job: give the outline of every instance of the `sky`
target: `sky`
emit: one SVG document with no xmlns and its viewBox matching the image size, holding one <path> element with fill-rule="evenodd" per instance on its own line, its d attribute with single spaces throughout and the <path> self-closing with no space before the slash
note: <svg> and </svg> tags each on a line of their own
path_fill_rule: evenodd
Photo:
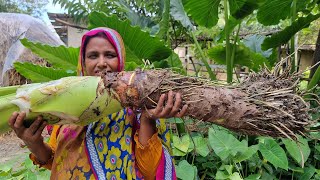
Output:
<svg viewBox="0 0 320 180">
<path fill-rule="evenodd" d="M 52 0 L 49 0 L 49 2 L 47 6 L 46 5 L 47 12 L 54 13 L 64 13 L 65 11 L 65 10 L 61 8 L 59 4 L 55 5 L 52 2 Z M 48 18 L 47 13 L 44 13 L 42 18 L 46 23 L 46 24 L 50 25 L 49 16 Z"/>
</svg>

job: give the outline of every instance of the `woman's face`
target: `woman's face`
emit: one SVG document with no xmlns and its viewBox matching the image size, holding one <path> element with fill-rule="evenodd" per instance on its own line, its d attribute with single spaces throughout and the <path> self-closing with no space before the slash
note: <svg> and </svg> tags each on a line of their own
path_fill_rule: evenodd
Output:
<svg viewBox="0 0 320 180">
<path fill-rule="evenodd" d="M 102 37 L 94 37 L 89 40 L 85 52 L 85 69 L 87 73 L 88 76 L 100 76 L 103 70 L 105 70 L 108 72 L 117 72 L 118 66 L 118 57 L 115 49 L 111 43 L 106 39 Z"/>
</svg>

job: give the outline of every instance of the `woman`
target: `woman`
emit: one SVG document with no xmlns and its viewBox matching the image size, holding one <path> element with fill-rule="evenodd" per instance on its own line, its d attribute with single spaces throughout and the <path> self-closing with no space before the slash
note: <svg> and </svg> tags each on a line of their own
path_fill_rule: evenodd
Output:
<svg viewBox="0 0 320 180">
<path fill-rule="evenodd" d="M 166 141 L 163 123 L 155 119 L 173 117 L 182 117 L 186 111 L 187 106 L 181 107 L 181 95 L 170 92 L 166 95 L 162 95 L 155 109 L 142 110 L 141 114 L 136 115 L 128 108 L 104 118 L 85 127 L 70 125 L 54 126 L 50 139 L 48 144 L 43 142 L 43 137 L 40 135 L 47 124 L 39 116 L 29 128 L 25 128 L 22 123 L 25 116 L 24 112 L 18 113 L 14 112 L 9 120 L 9 124 L 14 130 L 19 138 L 21 138 L 31 151 L 30 157 L 34 163 L 51 170 L 51 179 L 144 179 L 176 179 L 173 163 L 171 158 L 161 140 Z M 86 33 L 82 38 L 79 58 L 78 69 L 78 75 L 100 76 L 102 71 L 115 72 L 124 70 L 125 55 L 125 51 L 122 39 L 116 31 L 106 28 L 96 28 Z M 160 140 L 157 134 L 162 135 Z"/>
</svg>

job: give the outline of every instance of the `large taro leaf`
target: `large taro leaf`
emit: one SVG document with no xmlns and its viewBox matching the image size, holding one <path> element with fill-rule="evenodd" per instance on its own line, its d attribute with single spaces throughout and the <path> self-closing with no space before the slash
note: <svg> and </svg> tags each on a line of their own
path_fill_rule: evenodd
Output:
<svg viewBox="0 0 320 180">
<path fill-rule="evenodd" d="M 308 16 L 299 18 L 299 19 L 292 23 L 292 25 L 287 27 L 283 30 L 265 39 L 262 45 L 262 49 L 265 50 L 269 49 L 270 48 L 274 48 L 286 43 L 298 32 L 302 29 L 308 27 L 311 22 L 319 18 L 320 17 L 320 13 L 315 15 L 309 14 Z"/>
<path fill-rule="evenodd" d="M 270 57 L 272 53 L 272 49 L 267 49 L 269 50 L 263 51 L 261 48 L 261 46 L 263 42 L 266 37 L 262 35 L 255 34 L 244 38 L 243 41 L 244 45 L 251 49 L 253 52 L 261 54 L 266 58 Z"/>
<path fill-rule="evenodd" d="M 210 28 L 217 24 L 219 18 L 218 15 L 219 12 L 218 11 L 219 5 L 221 0 L 186 0 L 188 1 L 183 1 L 184 6 L 186 11 L 190 14 L 193 20 L 198 24 L 205 27 Z"/>
<path fill-rule="evenodd" d="M 264 159 L 268 161 L 276 167 L 276 168 L 279 167 L 286 170 L 288 169 L 288 160 L 285 152 L 279 145 L 276 141 L 270 138 L 265 138 L 267 139 L 263 139 L 263 143 L 261 140 L 259 143 L 259 150 L 264 158 Z"/>
<path fill-rule="evenodd" d="M 257 14 L 257 18 L 260 23 L 267 26 L 268 25 L 275 25 L 277 24 L 282 20 L 286 19 L 290 16 L 293 0 L 267 0 L 258 10 Z M 303 0 L 297 0 L 297 12 L 305 9 L 307 3 Z"/>
<path fill-rule="evenodd" d="M 257 71 L 262 67 L 265 65 L 269 66 L 269 64 L 266 58 L 261 55 L 261 54 L 253 52 L 247 47 L 242 44 L 236 46 L 235 56 L 234 60 L 234 64 L 245 66 L 255 71 Z M 226 50 L 225 46 L 221 45 L 218 45 L 208 50 L 208 56 L 212 59 L 218 64 L 226 64 Z M 232 47 L 234 47 L 233 44 Z"/>
<path fill-rule="evenodd" d="M 306 162 L 310 154 L 310 149 L 308 145 L 308 141 L 304 138 L 300 136 L 297 137 L 299 137 L 297 142 L 294 141 L 289 139 L 282 139 L 283 144 L 284 143 L 287 150 L 287 151 L 295 161 L 303 167 L 303 165 L 302 164 Z"/>
<path fill-rule="evenodd" d="M 43 58 L 53 66 L 53 67 L 62 69 L 67 70 L 71 70 L 76 71 L 78 62 L 79 50 L 79 48 L 75 48 L 62 46 L 55 47 L 43 44 L 38 43 L 34 43 L 25 39 L 21 39 L 23 40 L 20 40 L 23 45 L 29 49 L 34 53 Z"/>
<path fill-rule="evenodd" d="M 140 65 L 144 63 L 145 62 L 141 61 L 143 60 L 136 56 L 136 55 L 129 47 L 125 45 L 126 53 L 126 62 L 125 64 L 129 63 L 127 62 L 132 62 L 138 65 Z"/>
<path fill-rule="evenodd" d="M 160 28 L 157 34 L 157 35 L 160 39 L 165 38 L 165 39 L 170 38 L 166 36 L 169 30 L 169 26 L 170 12 L 170 0 L 162 0 L 163 2 L 163 9 L 162 7 L 163 11 L 161 21 L 159 23 Z"/>
<path fill-rule="evenodd" d="M 125 12 L 126 18 L 130 21 L 132 26 L 139 26 L 142 28 L 151 27 L 156 24 L 152 21 L 152 19 L 151 18 L 143 16 L 140 16 L 139 13 L 138 13 L 132 9 L 128 3 L 124 0 L 120 0 L 116 1 L 113 1 L 121 10 Z"/>
<path fill-rule="evenodd" d="M 174 70 L 176 70 L 182 73 L 183 73 L 184 70 L 182 64 L 181 60 L 178 55 L 179 54 L 177 54 L 174 52 L 172 52 L 171 56 L 170 56 L 164 60 L 168 63 L 169 67 L 170 67 Z"/>
<path fill-rule="evenodd" d="M 194 29 L 193 25 L 190 20 L 182 4 L 181 0 L 170 0 L 170 13 L 174 20 L 179 21 L 182 25 L 184 27 L 190 31 L 193 31 Z"/>
<path fill-rule="evenodd" d="M 153 62 L 164 59 L 170 56 L 172 51 L 167 47 L 165 45 L 159 38 L 150 36 L 149 33 L 142 31 L 140 27 L 135 26 L 135 27 L 131 26 L 130 22 L 127 20 L 123 21 L 119 19 L 116 15 L 108 16 L 104 13 L 96 12 L 92 12 L 89 16 L 89 30 L 98 27 L 108 27 L 113 29 L 117 31 L 122 37 L 127 48 L 129 48 L 138 58 L 143 59 L 148 59 Z"/>
<path fill-rule="evenodd" d="M 181 59 L 179 57 L 175 52 L 171 52 L 173 53 L 167 58 L 160 61 L 153 62 L 154 67 L 157 68 L 171 68 L 172 70 L 181 74 L 185 74 L 186 72 L 182 65 Z"/>
<path fill-rule="evenodd" d="M 230 12 L 232 14 L 234 13 L 243 7 L 243 6 L 246 2 L 248 0 L 229 0 Z"/>
<path fill-rule="evenodd" d="M 237 11 L 231 12 L 231 14 L 232 16 L 237 19 L 242 19 L 253 13 L 253 11 L 259 8 L 266 0 L 246 0 L 242 6 L 239 8 L 235 10 Z"/>
<path fill-rule="evenodd" d="M 231 134 L 227 132 L 227 131 L 210 128 L 209 131 L 208 135 L 209 143 L 212 148 L 217 155 L 224 161 L 225 160 L 230 156 L 233 157 L 239 152 L 243 152 L 245 151 L 247 147 L 246 147 L 238 140 Z"/>
<path fill-rule="evenodd" d="M 76 71 L 58 69 L 50 68 L 32 64 L 33 63 L 25 62 L 23 63 L 19 62 L 15 62 L 14 65 L 14 67 L 16 70 L 18 72 L 26 78 L 31 80 L 33 83 L 44 82 L 45 82 L 58 79 L 69 76 L 76 76 Z"/>
</svg>

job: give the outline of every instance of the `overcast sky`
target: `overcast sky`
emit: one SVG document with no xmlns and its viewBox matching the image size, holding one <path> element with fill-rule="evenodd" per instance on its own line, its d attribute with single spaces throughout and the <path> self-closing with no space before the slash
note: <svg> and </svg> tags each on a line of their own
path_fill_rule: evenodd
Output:
<svg viewBox="0 0 320 180">
<path fill-rule="evenodd" d="M 61 9 L 60 5 L 56 4 L 58 5 L 53 5 L 52 0 L 49 0 L 49 2 L 47 6 L 46 5 L 47 12 L 52 13 L 63 13 L 66 11 L 63 9 Z M 49 17 L 48 19 L 47 13 L 44 13 L 43 18 L 44 21 L 48 24 L 50 24 Z"/>
</svg>

